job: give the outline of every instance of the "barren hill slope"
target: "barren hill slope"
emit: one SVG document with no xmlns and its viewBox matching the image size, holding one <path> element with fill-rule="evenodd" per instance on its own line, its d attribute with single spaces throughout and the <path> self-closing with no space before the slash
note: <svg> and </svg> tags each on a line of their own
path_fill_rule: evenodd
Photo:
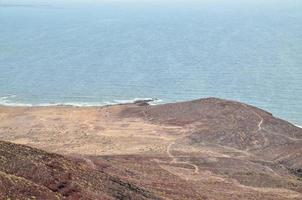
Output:
<svg viewBox="0 0 302 200">
<path fill-rule="evenodd" d="M 121 180 L 119 177 L 113 176 L 103 172 L 100 165 L 97 169 L 82 161 L 72 158 L 67 158 L 60 155 L 47 153 L 43 151 L 22 145 L 18 145 L 6 142 L 0 142 L 0 199 L 160 199 L 151 193 L 125 180 Z"/>
<path fill-rule="evenodd" d="M 77 199 L 80 194 L 88 198 L 138 199 L 215 199 L 219 200 L 226 199 L 271 199 L 302 199 L 302 129 L 275 117 L 270 113 L 252 106 L 237 102 L 213 98 L 160 105 L 149 105 L 143 102 L 136 104 L 84 108 L 78 107 L 42 107 L 24 108 L 0 107 L 0 139 L 22 144 L 65 155 L 51 154 L 28 147 L 1 142 L 0 151 L 0 176 L 3 183 L 17 194 L 25 196 L 32 194 L 36 196 L 43 195 L 48 198 L 64 198 Z M 21 184 L 14 184 L 14 179 L 19 179 Z M 25 188 L 31 188 L 29 194 Z"/>
</svg>

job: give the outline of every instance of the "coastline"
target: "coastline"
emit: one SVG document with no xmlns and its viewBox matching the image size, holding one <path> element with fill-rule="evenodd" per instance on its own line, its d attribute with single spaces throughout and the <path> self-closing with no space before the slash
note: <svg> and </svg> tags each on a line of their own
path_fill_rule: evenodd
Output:
<svg viewBox="0 0 302 200">
<path fill-rule="evenodd" d="M 99 107 L 119 105 L 129 104 L 133 104 L 145 102 L 151 105 L 155 105 L 159 104 L 163 102 L 163 100 L 156 98 L 137 98 L 126 100 L 118 100 L 99 102 L 74 102 L 54 103 L 39 103 L 35 104 L 29 103 L 23 103 L 13 102 L 7 99 L 10 97 L 1 97 L 0 100 L 0 107 L 65 107 L 63 106 L 70 107 Z"/>
<path fill-rule="evenodd" d="M 165 102 L 161 99 L 155 98 L 137 98 L 126 100 L 114 100 L 110 102 L 76 102 L 54 103 L 40 103 L 36 104 L 24 103 L 18 103 L 12 102 L 8 100 L 10 96 L 3 96 L 5 97 L 0 97 L 0 108 L 84 108 L 98 108 L 115 106 L 132 105 L 159 105 L 175 103 L 181 103 L 193 101 L 195 100 L 182 101 L 178 102 Z M 298 124 L 294 122 L 289 119 L 286 119 L 282 118 L 297 127 L 302 129 L 302 124 Z M 229 101 L 233 101 L 234 100 L 227 100 Z M 257 107 L 258 106 L 252 105 L 253 106 Z M 201 98 L 204 99 L 208 99 L 206 98 Z M 275 117 L 277 116 L 273 114 Z M 207 97 L 210 98 L 212 97 Z"/>
</svg>

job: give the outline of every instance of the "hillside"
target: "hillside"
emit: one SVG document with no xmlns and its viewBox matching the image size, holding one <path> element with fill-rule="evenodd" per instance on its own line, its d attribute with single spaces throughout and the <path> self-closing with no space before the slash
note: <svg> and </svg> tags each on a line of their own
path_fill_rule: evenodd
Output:
<svg viewBox="0 0 302 200">
<path fill-rule="evenodd" d="M 55 107 L 0 107 L 0 140 L 10 142 L 0 142 L 0 199 L 30 198 L 34 196 L 38 199 L 184 199 L 291 199 L 302 199 L 302 129 L 275 117 L 270 113 L 252 106 L 237 102 L 213 98 L 185 102 L 152 106 L 142 102 L 131 104 L 91 108 L 61 106 Z"/>
<path fill-rule="evenodd" d="M 96 169 L 83 160 L 68 158 L 55 154 L 51 154 L 37 149 L 5 142 L 0 142 L 0 157 L 1 161 L 0 166 L 0 199 L 76 199 L 159 199 L 153 194 L 126 181 L 114 176 L 104 173 L 101 169 L 101 165 Z"/>
</svg>

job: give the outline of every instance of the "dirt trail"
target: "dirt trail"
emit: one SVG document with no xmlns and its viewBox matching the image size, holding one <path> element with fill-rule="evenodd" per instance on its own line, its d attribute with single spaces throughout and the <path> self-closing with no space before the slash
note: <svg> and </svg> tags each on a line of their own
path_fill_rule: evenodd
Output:
<svg viewBox="0 0 302 200">
<path fill-rule="evenodd" d="M 170 143 L 169 144 L 167 147 L 166 152 L 168 156 L 168 157 L 172 159 L 169 163 L 170 164 L 183 164 L 188 165 L 194 168 L 194 174 L 198 174 L 199 172 L 199 167 L 196 165 L 188 161 L 179 161 L 177 157 L 172 154 L 173 148 L 172 150 L 173 145 L 175 145 L 178 139 L 179 140 L 183 139 L 191 134 L 182 136 L 178 138 L 177 138 Z M 262 125 L 264 121 L 263 117 L 256 112 L 252 110 L 246 105 L 245 107 L 250 111 L 254 113 L 259 119 L 260 120 L 257 126 L 258 127 L 256 131 L 255 129 L 253 132 L 258 132 L 262 130 L 263 130 Z M 263 133 L 261 133 L 264 139 L 264 144 L 266 145 L 268 144 L 268 140 L 267 139 Z M 159 163 L 163 163 L 162 161 L 156 160 L 155 161 Z M 248 154 L 248 153 L 246 150 L 245 152 Z"/>
<path fill-rule="evenodd" d="M 257 126 L 258 126 L 257 130 L 253 131 L 253 132 L 257 133 L 255 132 L 258 132 L 262 130 L 264 130 L 264 128 L 262 126 L 264 122 L 264 120 L 262 116 L 255 111 L 250 108 L 246 105 L 244 105 L 246 108 L 247 109 L 259 118 L 260 121 L 259 122 Z M 264 146 L 267 146 L 269 143 L 267 137 L 264 136 L 266 135 L 262 132 L 260 132 L 263 138 L 264 142 Z"/>
<path fill-rule="evenodd" d="M 277 133 L 272 132 L 262 127 L 264 121 L 263 117 L 256 112 L 251 110 L 253 113 L 259 117 L 259 119 L 261 119 L 258 125 L 258 129 L 254 132 L 257 132 L 263 130 L 269 133 L 274 135 L 278 135 L 286 138 L 293 141 L 302 141 L 302 139 L 293 138 L 288 136 Z M 262 134 L 264 138 L 265 142 L 265 144 L 268 144 L 267 138 Z"/>
<path fill-rule="evenodd" d="M 175 139 L 175 140 L 170 143 L 169 144 L 167 147 L 166 152 L 168 155 L 168 157 L 172 159 L 169 163 L 172 164 L 183 164 L 191 166 L 194 168 L 194 174 L 198 174 L 199 173 L 199 169 L 197 165 L 193 164 L 188 161 L 178 161 L 177 157 L 172 154 L 171 151 L 171 147 L 175 144 L 177 140 L 182 139 L 192 134 L 186 135 L 185 135 Z M 145 118 L 145 119 L 149 119 L 150 120 L 147 115 L 146 112 L 146 110 L 145 110 L 142 112 Z M 157 162 L 158 163 L 166 163 L 163 161 L 161 161 L 156 159 L 153 160 Z"/>
<path fill-rule="evenodd" d="M 259 123 L 258 124 L 258 129 L 253 132 L 256 132 L 263 130 L 262 129 L 262 125 L 264 121 L 263 117 L 253 110 L 248 107 L 248 105 L 244 105 L 244 107 L 250 111 L 260 119 Z"/>
<path fill-rule="evenodd" d="M 199 172 L 199 168 L 197 165 L 193 164 L 188 161 L 179 161 L 177 157 L 178 156 L 174 156 L 171 151 L 172 151 L 173 144 L 174 145 L 175 145 L 177 140 L 183 139 L 186 137 L 192 135 L 190 134 L 186 134 L 186 135 L 179 137 L 174 140 L 170 143 L 169 143 L 167 147 L 166 152 L 169 158 L 171 158 L 171 161 L 169 162 L 156 159 L 152 159 L 159 164 L 177 164 L 181 164 L 188 165 L 194 168 L 193 174 L 198 174 Z M 165 167 L 164 167 L 160 165 L 160 167 L 161 167 L 166 170 L 175 175 L 181 176 L 187 180 L 189 180 L 192 175 L 188 175 L 181 173 L 176 173 L 172 171 L 171 171 Z"/>
<path fill-rule="evenodd" d="M 178 139 L 182 139 L 188 136 L 189 135 L 184 135 L 186 136 L 183 136 L 179 138 L 178 138 L 169 144 L 166 151 L 168 155 L 172 160 L 171 159 L 170 164 L 176 163 L 174 164 L 184 164 L 192 166 L 194 169 L 194 173 L 197 174 L 199 173 L 199 169 L 198 166 L 187 161 L 178 161 L 178 158 L 174 156 L 171 152 L 171 147 L 175 144 Z"/>
</svg>

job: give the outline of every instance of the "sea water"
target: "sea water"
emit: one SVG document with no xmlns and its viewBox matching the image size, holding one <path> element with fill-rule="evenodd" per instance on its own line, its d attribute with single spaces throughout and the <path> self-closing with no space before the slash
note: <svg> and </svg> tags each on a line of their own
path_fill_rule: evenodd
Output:
<svg viewBox="0 0 302 200">
<path fill-rule="evenodd" d="M 0 104 L 12 106 L 19 105 L 41 105 L 64 104 L 83 106 L 112 104 L 127 102 L 136 98 L 157 98 L 159 103 L 175 102 L 207 97 L 216 97 L 236 100 L 255 105 L 291 122 L 302 125 L 302 0 L 237 1 L 233 0 L 167 1 L 134 1 L 129 0 L 119 1 L 83 1 L 73 2 L 51 1 L 1 0 L 0 5 Z"/>
</svg>

